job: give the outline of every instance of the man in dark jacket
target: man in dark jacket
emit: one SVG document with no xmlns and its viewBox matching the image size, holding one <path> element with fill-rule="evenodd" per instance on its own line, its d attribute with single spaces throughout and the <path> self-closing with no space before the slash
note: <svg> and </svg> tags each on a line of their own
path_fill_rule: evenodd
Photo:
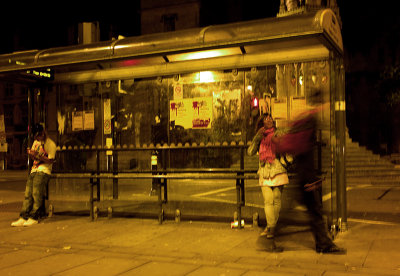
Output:
<svg viewBox="0 0 400 276">
<path fill-rule="evenodd" d="M 291 128 L 288 134 L 283 136 L 279 143 L 278 151 L 290 153 L 295 156 L 296 164 L 296 171 L 299 184 L 301 198 L 307 208 L 311 218 L 310 224 L 316 244 L 316 250 L 318 253 L 337 254 L 346 254 L 346 249 L 340 248 L 334 244 L 328 233 L 327 227 L 323 218 L 322 203 L 322 179 L 318 177 L 317 172 L 314 166 L 315 162 L 315 158 L 314 151 L 317 145 L 316 136 L 317 123 L 318 123 L 317 115 L 321 110 L 322 106 L 318 100 L 322 95 L 315 93 L 313 103 L 317 106 L 305 113 L 291 124 Z"/>
</svg>

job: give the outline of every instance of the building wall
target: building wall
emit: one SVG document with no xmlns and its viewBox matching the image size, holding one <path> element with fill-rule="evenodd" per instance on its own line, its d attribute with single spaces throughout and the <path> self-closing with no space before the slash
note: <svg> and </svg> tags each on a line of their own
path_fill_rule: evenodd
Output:
<svg viewBox="0 0 400 276">
<path fill-rule="evenodd" d="M 7 168 L 21 169 L 26 167 L 27 159 L 26 151 L 27 143 L 27 130 L 28 114 L 27 109 L 27 85 L 4 81 L 0 83 L 0 110 L 4 115 L 4 119 L 6 135 L 6 139 L 8 146 L 8 153 L 6 157 Z"/>
<path fill-rule="evenodd" d="M 197 27 L 199 26 L 200 5 L 200 1 L 184 1 L 180 0 L 160 1 L 155 0 L 151 1 L 142 1 L 141 6 L 141 33 L 144 34 L 155 33 L 185 29 Z"/>
</svg>

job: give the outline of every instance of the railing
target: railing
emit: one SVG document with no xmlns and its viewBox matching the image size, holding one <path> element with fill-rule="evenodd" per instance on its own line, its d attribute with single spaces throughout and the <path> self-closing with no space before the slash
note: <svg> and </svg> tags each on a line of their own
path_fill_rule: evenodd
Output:
<svg viewBox="0 0 400 276">
<path fill-rule="evenodd" d="M 108 173 L 93 174 L 91 173 L 56 173 L 52 174 L 52 178 L 59 179 L 85 179 L 89 180 L 89 188 L 90 216 L 93 221 L 96 215 L 95 213 L 94 202 L 100 201 L 100 179 L 152 179 L 158 196 L 158 203 L 159 209 L 158 216 L 158 220 L 160 224 L 164 221 L 164 215 L 163 204 L 168 203 L 168 187 L 167 189 L 168 180 L 173 179 L 216 179 L 235 180 L 236 190 L 236 198 L 237 218 L 240 223 L 241 219 L 241 207 L 245 205 L 245 196 L 244 179 L 257 179 L 256 170 L 241 170 L 207 169 L 199 169 L 195 170 L 173 170 L 139 171 L 128 173 L 116 173 L 118 174 Z M 97 195 L 94 197 L 94 186 L 96 186 Z"/>
<path fill-rule="evenodd" d="M 59 149 L 58 154 L 73 152 L 94 152 L 96 156 L 96 169 L 78 173 L 61 171 L 57 166 L 52 175 L 52 179 L 87 179 L 89 184 L 90 217 L 93 221 L 97 213 L 93 203 L 100 200 L 100 179 L 113 179 L 113 199 L 118 199 L 118 179 L 152 179 L 152 186 L 156 189 L 158 197 L 158 220 L 161 225 L 164 219 L 164 213 L 163 204 L 168 203 L 168 180 L 175 179 L 214 179 L 235 180 L 236 190 L 236 205 L 238 222 L 241 222 L 242 214 L 241 207 L 245 205 L 245 198 L 244 179 L 258 179 L 257 173 L 257 169 L 244 169 L 244 157 L 247 146 L 242 143 L 223 143 L 221 144 L 208 145 L 200 144 L 199 146 L 191 144 L 163 146 L 159 145 L 145 145 L 141 147 L 128 146 L 118 147 L 73 147 L 66 147 Z M 173 150 L 206 150 L 204 149 L 233 150 L 239 151 L 239 164 L 239 169 L 221 168 L 174 169 L 168 168 L 166 155 L 172 155 Z M 125 151 L 141 151 L 153 153 L 158 152 L 158 156 L 162 157 L 156 165 L 148 166 L 152 169 L 122 170 L 118 168 L 118 158 L 112 158 Z M 100 156 L 102 152 L 107 155 L 107 167 L 104 171 L 100 169 Z M 321 146 L 318 147 L 319 165 L 318 171 L 321 171 Z M 96 197 L 94 194 L 94 186 L 96 186 Z M 241 228 L 241 223 L 238 223 L 238 227 Z"/>
<path fill-rule="evenodd" d="M 66 153 L 89 152 L 95 154 L 96 164 L 96 170 L 87 170 L 81 173 L 76 173 L 68 171 L 62 171 L 56 165 L 52 175 L 52 179 L 88 179 L 89 188 L 90 216 L 93 221 L 97 213 L 93 202 L 100 201 L 100 179 L 113 179 L 113 198 L 118 199 L 118 179 L 152 179 L 152 186 L 157 190 L 159 211 L 158 212 L 158 219 L 160 224 L 164 219 L 164 215 L 163 204 L 168 203 L 168 180 L 175 179 L 201 179 L 199 180 L 214 179 L 235 180 L 236 194 L 237 220 L 241 222 L 241 207 L 245 205 L 245 198 L 244 179 L 257 179 L 257 169 L 244 170 L 244 157 L 247 146 L 242 143 L 221 143 L 201 145 L 192 144 L 163 146 L 159 145 L 145 145 L 141 147 L 128 146 L 118 147 L 90 147 L 86 146 L 76 147 L 65 147 L 58 150 L 58 158 L 62 158 L 61 154 Z M 210 150 L 208 149 L 227 150 L 234 150 L 238 151 L 240 165 L 238 169 L 220 168 L 174 169 L 168 168 L 168 156 L 173 154 L 172 151 L 177 150 L 183 150 L 187 151 L 194 150 Z M 157 151 L 157 156 L 161 157 L 156 166 L 152 165 L 150 169 L 123 170 L 118 168 L 118 158 L 111 158 L 119 155 L 118 153 L 127 151 L 140 151 L 150 153 L 154 155 Z M 102 152 L 107 158 L 107 165 L 105 170 L 101 170 L 100 158 Z M 94 194 L 94 187 L 96 187 L 96 194 Z"/>
</svg>

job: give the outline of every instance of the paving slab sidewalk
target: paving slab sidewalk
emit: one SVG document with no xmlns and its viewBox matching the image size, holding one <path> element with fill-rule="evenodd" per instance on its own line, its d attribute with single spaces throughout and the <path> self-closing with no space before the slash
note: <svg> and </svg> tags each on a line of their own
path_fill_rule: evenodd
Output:
<svg viewBox="0 0 400 276">
<path fill-rule="evenodd" d="M 0 208 L 0 275 L 94 275 L 262 275 L 400 275 L 400 223 L 385 221 L 348 218 L 348 231 L 339 233 L 335 241 L 339 246 L 347 247 L 347 255 L 325 255 L 316 253 L 311 233 L 307 227 L 296 225 L 287 225 L 280 229 L 277 242 L 285 248 L 284 253 L 270 253 L 261 250 L 258 245 L 260 227 L 247 226 L 243 229 L 231 229 L 229 223 L 197 221 L 182 221 L 178 223 L 166 220 L 161 226 L 156 219 L 118 217 L 110 219 L 102 217 L 93 222 L 86 216 L 57 215 L 31 227 L 15 228 L 9 224 L 19 216 L 16 208 Z M 12 191 L 13 181 L 8 184 L 4 182 L 0 191 L 1 205 L 21 203 L 21 191 Z M 23 172 L 7 173 L 7 179 L 24 179 L 27 175 Z M 368 207 L 369 201 L 358 201 L 356 206 L 362 210 Z M 389 208 L 385 212 L 393 210 Z"/>
<path fill-rule="evenodd" d="M 400 230 L 400 224 L 377 224 L 357 222 L 350 222 L 348 231 L 339 234 L 335 243 L 348 249 L 347 255 L 328 255 L 318 254 L 313 250 L 314 245 L 311 234 L 306 228 L 288 227 L 283 229 L 283 234 L 277 237 L 277 242 L 285 248 L 284 253 L 271 253 L 260 250 L 257 245 L 260 228 L 248 227 L 241 229 L 231 229 L 228 223 L 185 221 L 178 223 L 167 221 L 161 225 L 155 219 L 125 218 L 100 218 L 93 223 L 88 217 L 74 216 L 56 216 L 31 227 L 13 228 L 10 223 L 18 214 L 11 212 L 2 212 L 0 220 L 0 275 L 23 275 L 28 271 L 33 275 L 214 275 L 400 275 L 400 258 L 398 234 Z"/>
</svg>

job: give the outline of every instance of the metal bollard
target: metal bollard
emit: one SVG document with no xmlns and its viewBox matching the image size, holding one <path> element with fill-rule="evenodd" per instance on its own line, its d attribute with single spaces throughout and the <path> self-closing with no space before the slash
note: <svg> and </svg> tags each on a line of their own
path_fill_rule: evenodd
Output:
<svg viewBox="0 0 400 276">
<path fill-rule="evenodd" d="M 95 206 L 93 210 L 93 219 L 96 220 L 98 219 L 99 210 L 97 206 Z"/>
<path fill-rule="evenodd" d="M 175 214 L 175 222 L 178 223 L 181 221 L 181 213 L 179 209 L 176 209 Z"/>
<path fill-rule="evenodd" d="M 153 151 L 151 157 L 151 170 L 153 171 L 157 171 L 158 161 L 158 153 L 157 151 Z M 159 183 L 159 179 L 152 178 L 152 184 L 151 189 L 149 195 L 149 196 L 153 196 L 157 194 L 158 185 Z M 154 176 L 157 173 L 153 173 Z"/>
<path fill-rule="evenodd" d="M 258 227 L 259 225 L 259 216 L 258 212 L 255 212 L 253 215 L 253 227 Z"/>
<path fill-rule="evenodd" d="M 48 208 L 49 208 L 49 209 L 48 217 L 50 217 L 48 218 L 53 217 L 54 213 L 54 207 L 51 203 Z"/>
<path fill-rule="evenodd" d="M 108 207 L 107 212 L 108 210 L 108 219 L 111 219 L 112 217 L 113 210 L 112 207 Z"/>
<path fill-rule="evenodd" d="M 164 211 L 163 208 L 159 214 L 158 213 L 158 218 L 159 224 L 163 224 L 162 223 L 164 220 Z"/>
</svg>

